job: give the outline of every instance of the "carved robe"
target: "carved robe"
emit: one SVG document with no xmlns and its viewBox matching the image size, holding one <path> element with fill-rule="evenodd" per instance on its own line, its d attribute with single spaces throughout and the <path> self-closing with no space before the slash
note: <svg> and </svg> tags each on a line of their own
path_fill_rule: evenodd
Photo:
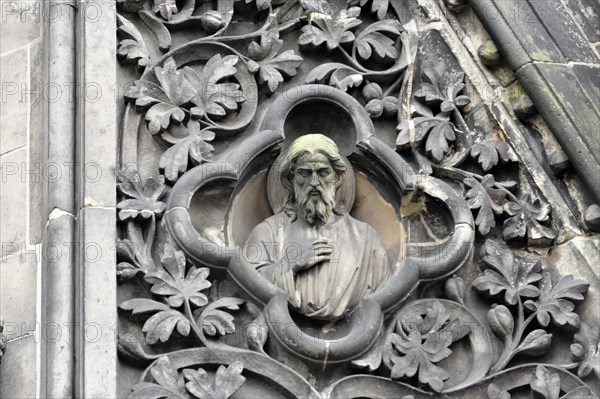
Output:
<svg viewBox="0 0 600 399">
<path fill-rule="evenodd" d="M 384 244 L 372 227 L 351 217 L 346 213 L 334 216 L 336 219 L 321 227 L 307 226 L 305 222 L 299 218 L 293 222 L 289 216 L 282 212 L 269 218 L 254 228 L 247 241 L 244 252 L 247 261 L 256 268 L 267 278 L 288 293 L 289 303 L 301 313 L 312 318 L 333 320 L 339 318 L 360 303 L 363 298 L 378 288 L 392 273 Z M 336 247 L 331 259 L 294 274 L 291 270 L 281 267 L 267 267 L 282 259 L 285 253 L 291 259 L 299 255 L 300 243 L 314 240 L 324 237 Z"/>
</svg>

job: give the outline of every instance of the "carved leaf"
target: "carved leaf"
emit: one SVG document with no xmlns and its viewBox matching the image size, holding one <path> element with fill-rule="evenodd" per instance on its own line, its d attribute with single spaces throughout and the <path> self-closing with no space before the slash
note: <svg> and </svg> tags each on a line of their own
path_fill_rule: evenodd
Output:
<svg viewBox="0 0 600 399">
<path fill-rule="evenodd" d="M 302 28 L 302 33 L 298 39 L 298 44 L 301 50 L 315 50 L 325 43 L 327 49 L 330 51 L 343 44 L 352 43 L 355 39 L 355 35 L 350 31 L 358 26 L 363 22 L 357 18 L 360 13 L 360 7 L 352 7 L 347 10 L 342 9 L 333 16 L 320 13 L 314 16 L 312 20 L 313 25 L 307 25 Z"/>
<path fill-rule="evenodd" d="M 444 156 L 449 152 L 450 148 L 449 144 L 455 141 L 456 137 L 454 124 L 450 121 L 447 115 L 442 113 L 435 116 L 431 116 L 417 117 L 412 120 L 402 122 L 397 128 L 399 133 L 396 144 L 398 148 L 415 148 L 426 138 L 425 148 L 430 158 L 436 162 L 440 162 Z M 411 129 L 414 129 L 414 137 L 411 133 Z"/>
<path fill-rule="evenodd" d="M 178 11 L 177 7 L 176 0 L 154 0 L 154 4 L 153 9 L 154 12 L 161 15 L 161 17 L 168 21 L 172 18 L 173 14 L 176 14 Z"/>
<path fill-rule="evenodd" d="M 149 60 L 148 51 L 144 40 L 140 32 L 134 25 L 121 15 L 117 14 L 118 26 L 117 33 L 120 39 L 117 49 L 117 57 L 129 63 L 135 63 L 141 69 L 145 68 L 148 64 Z"/>
<path fill-rule="evenodd" d="M 148 128 L 152 134 L 156 134 L 170 126 L 171 120 L 177 124 L 181 123 L 184 119 L 186 115 L 182 106 L 190 102 L 195 95 L 195 92 L 181 71 L 177 70 L 176 62 L 170 57 L 164 62 L 163 67 L 155 67 L 154 71 L 159 82 L 159 86 L 149 81 L 140 80 L 136 81 L 134 85 L 127 90 L 125 97 L 130 100 L 134 100 L 138 111 L 146 110 L 146 114 L 145 119 L 148 123 Z"/>
<path fill-rule="evenodd" d="M 120 220 L 124 221 L 137 218 L 147 219 L 155 215 L 160 216 L 166 208 L 166 204 L 161 201 L 167 190 L 165 185 L 163 176 L 153 177 L 148 178 L 143 185 L 139 174 L 135 171 L 116 170 L 116 176 L 119 182 L 117 185 L 120 191 L 129 198 L 122 201 L 117 204 L 118 214 Z"/>
<path fill-rule="evenodd" d="M 399 54 L 395 44 L 395 39 L 399 36 L 402 31 L 402 26 L 400 22 L 396 20 L 383 20 L 370 25 L 357 36 L 355 43 L 355 48 L 361 58 L 365 60 L 373 58 L 380 62 L 395 61 Z"/>
<path fill-rule="evenodd" d="M 235 361 L 226 368 L 222 365 L 217 369 L 214 385 L 211 381 L 206 371 L 200 368 L 196 371 L 191 369 L 183 369 L 183 375 L 186 381 L 185 387 L 192 396 L 199 399 L 227 399 L 232 396 L 235 392 L 239 390 L 246 380 L 241 374 L 243 369 L 243 363 L 240 361 Z"/>
<path fill-rule="evenodd" d="M 482 168 L 486 172 L 498 164 L 500 159 L 507 163 L 510 159 L 508 152 L 508 147 L 505 143 L 497 141 L 485 141 L 474 145 L 471 149 L 471 156 L 476 159 L 477 159 Z"/>
<path fill-rule="evenodd" d="M 491 297 L 504 293 L 503 299 L 506 304 L 511 305 L 516 305 L 519 297 L 534 298 L 540 296 L 540 290 L 534 284 L 542 279 L 540 261 L 519 260 L 515 260 L 512 251 L 492 240 L 487 240 L 482 247 L 482 255 L 484 263 L 490 267 L 473 282 L 473 286 L 478 292 L 483 293 Z"/>
<path fill-rule="evenodd" d="M 129 280 L 136 276 L 138 273 L 142 273 L 143 271 L 139 266 L 126 262 L 121 262 L 117 264 L 117 276 L 120 281 L 124 281 Z"/>
<path fill-rule="evenodd" d="M 149 299 L 139 298 L 135 298 L 124 302 L 119 305 L 120 309 L 128 311 L 132 311 L 132 315 L 146 314 L 150 314 L 165 310 L 169 310 L 169 308 L 166 304 Z"/>
<path fill-rule="evenodd" d="M 320 13 L 325 14 L 329 14 L 330 10 L 330 6 L 326 0 L 300 0 L 301 5 L 306 11 Z"/>
<path fill-rule="evenodd" d="M 214 148 L 208 141 L 214 140 L 215 135 L 212 131 L 206 130 L 201 131 L 197 130 L 168 149 L 164 152 L 159 161 L 159 169 L 169 183 L 176 182 L 180 175 L 187 171 L 193 165 L 198 165 L 202 163 L 212 161 Z M 198 125 L 193 129 L 199 129 Z"/>
<path fill-rule="evenodd" d="M 536 369 L 536 379 L 531 384 L 532 393 L 534 399 L 558 399 L 560 394 L 560 378 L 558 374 L 549 372 L 548 369 L 540 365 Z"/>
<path fill-rule="evenodd" d="M 232 78 L 237 72 L 235 66 L 239 61 L 239 56 L 229 55 L 221 57 L 218 53 L 209 60 L 205 66 L 201 77 L 191 67 L 184 67 L 183 70 L 187 80 L 198 90 L 192 101 L 198 109 L 195 112 L 193 107 L 191 110 L 192 114 L 196 113 L 198 117 L 204 117 L 203 112 L 214 118 L 221 118 L 238 109 L 240 104 L 246 100 L 239 84 L 225 81 Z"/>
<path fill-rule="evenodd" d="M 575 306 L 570 300 L 575 300 L 580 301 L 584 299 L 583 293 L 589 288 L 589 284 L 584 281 L 576 280 L 570 275 L 563 277 L 554 287 L 549 273 L 544 273 L 543 278 L 540 284 L 541 294 L 537 301 L 529 300 L 525 302 L 524 306 L 529 310 L 536 313 L 537 320 L 542 326 L 547 327 L 552 319 L 557 325 L 562 326 L 568 324 L 574 327 L 579 327 L 580 319 L 578 315 L 573 312 Z"/>
<path fill-rule="evenodd" d="M 475 222 L 481 235 L 487 235 L 492 228 L 496 225 L 494 214 L 503 214 L 503 208 L 502 206 L 505 201 L 506 193 L 502 190 L 496 188 L 496 183 L 492 175 L 485 175 L 481 182 L 471 177 L 465 179 L 463 183 L 470 188 L 465 195 L 469 205 L 470 209 L 479 210 Z"/>
<path fill-rule="evenodd" d="M 178 383 L 178 375 L 177 371 L 170 363 L 168 357 L 160 357 L 153 365 L 150 369 L 150 373 L 154 379 L 155 383 L 142 382 L 135 385 L 132 392 L 128 398 L 131 399 L 155 399 L 176 398 L 187 399 L 187 395 L 184 394 Z"/>
<path fill-rule="evenodd" d="M 281 48 L 283 41 L 278 38 L 278 34 L 276 32 L 262 35 L 260 44 L 254 41 L 250 43 L 248 50 L 249 57 L 253 60 L 259 63 L 251 69 L 258 70 L 259 76 L 259 83 L 266 86 L 272 94 L 285 79 L 296 75 L 298 67 L 303 63 L 303 58 L 298 55 L 292 50 L 288 50 L 278 55 L 277 54 Z"/>
<path fill-rule="evenodd" d="M 371 10 L 372 12 L 377 14 L 378 19 L 382 20 L 386 17 L 389 5 L 389 0 L 373 0 L 371 6 Z"/>
<path fill-rule="evenodd" d="M 143 326 L 142 330 L 146 335 L 146 342 L 151 345 L 155 344 L 159 341 L 164 343 L 168 341 L 176 328 L 179 333 L 183 336 L 188 336 L 191 329 L 190 321 L 181 313 L 175 310 L 166 310 L 155 314 L 148 319 Z"/>
<path fill-rule="evenodd" d="M 440 123 L 431 129 L 426 142 L 425 148 L 430 157 L 436 162 L 440 162 L 446 153 L 448 153 L 450 149 L 449 143 L 453 142 L 456 138 L 454 125 L 450 123 Z"/>
<path fill-rule="evenodd" d="M 506 391 L 501 389 L 493 383 L 488 386 L 487 393 L 488 399 L 511 399 L 511 395 Z"/>
<path fill-rule="evenodd" d="M 592 327 L 582 321 L 579 331 L 574 336 L 575 343 L 571 345 L 571 352 L 573 360 L 577 362 L 581 362 L 577 371 L 577 375 L 582 378 L 587 377 L 593 370 L 597 378 L 600 378 L 600 326 Z"/>
<path fill-rule="evenodd" d="M 464 95 L 459 95 L 466 85 L 463 83 L 464 77 L 464 72 L 453 72 L 445 68 L 444 63 L 438 63 L 423 69 L 423 82 L 420 89 L 415 93 L 415 97 L 422 99 L 428 104 L 437 104 L 441 103 L 440 108 L 442 112 L 447 113 L 457 109 L 461 108 L 470 103 L 470 98 Z"/>
<path fill-rule="evenodd" d="M 411 377 L 418 373 L 419 382 L 429 385 L 435 392 L 440 392 L 443 387 L 443 381 L 449 378 L 449 373 L 443 369 L 433 364 L 442 360 L 451 354 L 451 350 L 447 347 L 453 342 L 450 337 L 443 337 L 432 335 L 427 338 L 423 344 L 422 336 L 418 329 L 413 329 L 407 338 L 401 336 L 397 334 L 392 334 L 392 342 L 397 350 L 405 356 L 393 356 L 391 359 L 393 366 L 391 373 L 391 379 L 398 379 L 404 377 Z"/>
<path fill-rule="evenodd" d="M 343 64 L 337 63 L 326 63 L 315 68 L 309 73 L 305 79 L 306 84 L 319 83 L 328 84 L 336 87 L 344 91 L 346 91 L 352 87 L 357 87 L 361 85 L 363 81 L 363 76 L 358 71 Z"/>
<path fill-rule="evenodd" d="M 146 274 L 145 280 L 152 284 L 151 292 L 163 296 L 168 297 L 167 301 L 171 307 L 176 308 L 182 306 L 185 300 L 199 307 L 205 306 L 208 302 L 207 296 L 200 292 L 210 287 L 211 283 L 206 280 L 210 271 L 206 268 L 199 268 L 192 266 L 185 275 L 186 264 L 186 260 L 182 251 L 176 251 L 170 245 L 165 254 L 161 257 L 161 262 L 164 267 L 164 271 L 160 270 Z"/>
<path fill-rule="evenodd" d="M 510 202 L 505 205 L 505 211 L 512 216 L 505 221 L 503 227 L 503 236 L 505 240 L 521 239 L 526 237 L 531 244 L 549 244 L 556 236 L 556 232 L 540 223 L 548 220 L 550 211 L 548 206 L 542 205 L 539 200 L 531 202 L 529 194 L 525 193 L 521 197 L 517 202 Z"/>
<path fill-rule="evenodd" d="M 471 332 L 470 328 L 464 328 L 457 319 L 451 320 L 448 311 L 441 302 L 434 302 L 432 306 L 426 309 L 425 314 L 418 312 L 409 312 L 397 323 L 396 332 L 391 334 L 389 342 L 396 350 L 405 356 L 390 356 L 389 358 L 393 364 L 391 378 L 396 379 L 404 377 L 412 377 L 418 373 L 418 378 L 421 383 L 428 384 L 435 392 L 440 392 L 443 386 L 443 381 L 449 378 L 449 374 L 443 369 L 433 364 L 449 356 L 452 352 L 449 347 L 453 342 L 463 338 Z"/>
<path fill-rule="evenodd" d="M 244 303 L 244 300 L 237 298 L 222 298 L 207 306 L 202 312 L 199 322 L 206 334 L 210 336 L 231 334 L 235 332 L 234 317 L 220 309 L 238 310 L 240 305 Z"/>
<path fill-rule="evenodd" d="M 371 12 L 377 14 L 378 19 L 385 19 L 389 5 L 389 0 L 373 0 L 371 3 Z M 349 0 L 348 3 L 349 6 L 357 6 L 364 7 L 370 0 Z"/>
</svg>

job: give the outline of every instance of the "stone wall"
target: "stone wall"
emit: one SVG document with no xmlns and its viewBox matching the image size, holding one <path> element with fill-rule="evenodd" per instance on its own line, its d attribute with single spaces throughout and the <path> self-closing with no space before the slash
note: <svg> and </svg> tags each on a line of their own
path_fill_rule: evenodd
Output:
<svg viewBox="0 0 600 399">
<path fill-rule="evenodd" d="M 53 95 L 44 84 L 44 22 L 47 16 L 41 1 L 1 1 L 0 6 L 0 79 L 1 83 L 0 122 L 0 173 L 1 177 L 0 206 L 0 239 L 1 247 L 0 270 L 0 314 L 3 320 L 7 344 L 0 371 L 0 397 L 13 398 L 35 397 L 38 385 L 37 376 L 40 342 L 44 333 L 40 323 L 39 305 L 40 299 L 41 246 L 45 218 L 41 204 L 44 181 L 55 176 L 56 171 L 49 170 L 43 163 L 43 121 L 45 97 Z"/>
</svg>

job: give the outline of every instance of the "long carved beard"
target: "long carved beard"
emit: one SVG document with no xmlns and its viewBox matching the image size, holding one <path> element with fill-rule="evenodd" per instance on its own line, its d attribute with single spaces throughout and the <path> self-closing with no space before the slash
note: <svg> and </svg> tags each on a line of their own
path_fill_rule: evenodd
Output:
<svg viewBox="0 0 600 399">
<path fill-rule="evenodd" d="M 315 197 L 311 197 L 310 192 L 314 188 L 309 188 L 303 192 L 296 191 L 295 196 L 297 207 L 302 213 L 307 222 L 314 225 L 319 220 L 326 224 L 335 206 L 335 186 L 333 186 L 325 188 L 321 186 L 315 189 L 319 191 L 319 195 Z"/>
</svg>

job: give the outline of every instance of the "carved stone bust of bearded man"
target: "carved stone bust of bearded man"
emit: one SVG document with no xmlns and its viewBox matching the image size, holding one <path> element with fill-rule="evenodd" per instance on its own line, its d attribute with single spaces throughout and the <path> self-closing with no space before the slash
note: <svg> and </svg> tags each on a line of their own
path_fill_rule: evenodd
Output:
<svg viewBox="0 0 600 399">
<path fill-rule="evenodd" d="M 253 229 L 247 241 L 243 253 L 246 261 L 254 267 L 265 277 L 284 290 L 288 295 L 290 304 L 301 313 L 312 318 L 326 320 L 335 320 L 345 315 L 357 306 L 363 298 L 378 288 L 392 273 L 383 242 L 372 227 L 351 217 L 348 213 L 336 207 L 336 192 L 345 178 L 346 166 L 335 143 L 323 134 L 309 134 L 296 139 L 291 145 L 281 168 L 281 182 L 288 194 L 283 211 L 267 219 Z"/>
</svg>

